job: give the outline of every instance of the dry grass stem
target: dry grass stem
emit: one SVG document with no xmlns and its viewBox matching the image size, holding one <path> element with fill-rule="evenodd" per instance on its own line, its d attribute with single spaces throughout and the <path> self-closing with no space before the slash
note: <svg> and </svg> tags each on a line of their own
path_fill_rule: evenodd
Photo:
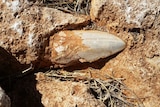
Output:
<svg viewBox="0 0 160 107">
<path fill-rule="evenodd" d="M 34 70 L 33 64 L 31 63 L 29 68 L 26 69 L 20 72 L 10 75 L 0 77 L 0 80 L 10 79 L 19 78 L 17 77 L 22 77 Z"/>
</svg>

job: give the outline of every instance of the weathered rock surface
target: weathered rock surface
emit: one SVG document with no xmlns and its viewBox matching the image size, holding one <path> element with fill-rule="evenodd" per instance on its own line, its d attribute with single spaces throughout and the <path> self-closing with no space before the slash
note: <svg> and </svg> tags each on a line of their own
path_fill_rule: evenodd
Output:
<svg viewBox="0 0 160 107">
<path fill-rule="evenodd" d="M 93 20 L 100 19 L 101 24 L 105 25 L 109 28 L 111 28 L 115 30 L 120 27 L 121 28 L 125 28 L 123 27 L 130 28 L 147 28 L 151 27 L 155 19 L 159 12 L 160 8 L 160 4 L 159 0 L 133 0 L 135 1 L 129 0 L 111 0 L 113 1 L 106 0 L 102 0 L 96 1 L 98 0 L 92 0 L 91 12 L 90 12 L 92 21 Z"/>
<path fill-rule="evenodd" d="M 82 83 L 72 82 L 71 81 L 63 82 L 58 80 L 54 80 L 48 79 L 48 81 L 46 77 L 45 77 L 43 73 L 38 73 L 36 78 L 38 81 L 37 88 L 42 95 L 42 103 L 44 106 L 45 107 L 76 107 L 74 106 L 81 107 L 105 107 L 105 105 L 101 102 L 96 99 L 88 93 L 88 89 L 86 85 Z"/>
<path fill-rule="evenodd" d="M 62 29 L 68 26 L 72 29 L 78 25 L 81 24 L 86 24 L 88 20 L 88 16 L 76 16 L 69 14 L 63 12 L 52 8 L 50 8 L 39 6 L 32 4 L 26 0 L 17 0 L 13 1 L 11 0 L 4 1 L 6 0 L 1 0 L 3 1 L 0 1 L 1 8 L 0 9 L 0 46 L 7 50 L 9 52 L 14 56 L 15 56 L 18 61 L 22 64 L 28 64 L 36 62 L 44 59 L 43 57 L 45 52 L 45 48 L 48 44 L 49 36 L 55 33 L 57 30 Z"/>
<path fill-rule="evenodd" d="M 11 105 L 10 98 L 5 94 L 4 90 L 0 87 L 0 107 L 11 107 Z"/>
<path fill-rule="evenodd" d="M 51 63 L 48 59 L 48 57 L 44 57 L 44 53 L 49 54 L 47 48 L 46 48 L 49 44 L 49 39 L 50 35 L 52 35 L 57 31 L 61 29 L 65 29 L 66 25 L 67 26 L 71 29 L 82 24 L 84 25 L 87 24 L 88 20 L 89 20 L 88 16 L 76 16 L 69 14 L 63 12 L 52 8 L 43 7 L 35 5 L 30 2 L 26 0 L 14 0 L 16 1 L 8 0 L 3 0 L 1 1 L 0 2 L 0 47 L 2 47 L 2 49 L 0 49 L 0 68 L 0 72 L 1 74 L 0 79 L 6 78 L 8 76 L 16 77 L 18 75 L 24 70 L 28 68 L 32 62 L 33 66 L 35 65 L 41 67 L 46 66 L 50 66 Z"/>
<path fill-rule="evenodd" d="M 160 103 L 159 91 L 160 87 L 160 46 L 159 48 L 160 42 L 160 12 L 160 0 L 111 0 L 113 1 L 106 0 L 92 0 L 91 17 L 93 25 L 89 25 L 89 29 L 96 30 L 107 31 L 116 35 L 127 43 L 127 48 L 116 56 L 111 58 L 111 60 L 107 61 L 103 68 L 98 70 L 101 70 L 101 75 L 110 74 L 114 74 L 115 77 L 123 77 L 127 86 L 136 93 L 146 107 L 159 107 Z M 17 65 L 34 63 L 41 62 L 41 66 L 50 64 L 47 54 L 50 54 L 48 50 L 49 40 L 52 35 L 58 31 L 62 29 L 76 29 L 77 26 L 80 30 L 79 25 L 87 25 L 88 17 L 84 16 L 76 16 L 66 13 L 60 11 L 55 9 L 45 7 L 41 7 L 37 5 L 31 4 L 26 0 L 0 0 L 0 45 L 3 49 L 0 49 L 0 70 L 5 71 L 8 65 L 11 65 L 15 70 L 17 66 L 7 63 L 16 62 Z M 90 97 L 84 88 L 85 87 L 81 87 L 81 84 L 68 82 L 50 81 L 44 80 L 37 78 L 38 83 L 37 88 L 42 95 L 42 101 L 45 106 L 51 105 L 55 105 L 56 103 L 51 102 L 52 100 L 57 101 L 57 99 L 51 99 L 60 96 L 56 93 L 52 93 L 54 88 L 54 91 L 58 91 L 59 93 L 64 93 L 59 97 L 64 98 L 70 94 L 70 91 L 74 89 L 75 84 L 80 87 L 79 91 L 83 93 L 79 98 L 85 97 L 93 99 L 89 103 L 83 99 L 86 105 L 92 103 L 94 107 L 95 105 L 99 104 L 91 95 Z M 64 104 L 69 100 L 67 99 L 63 99 L 64 103 L 60 98 L 61 103 Z M 63 90 L 62 91 L 55 89 L 55 85 L 59 89 Z M 67 88 L 68 88 L 68 92 L 62 92 Z M 83 104 L 80 102 L 74 102 L 77 104 Z M 71 101 L 69 104 L 74 105 Z M 6 67 L 2 66 L 3 64 L 7 66 Z M 73 96 L 68 96 L 73 99 Z M 28 91 L 26 87 L 23 88 Z M 70 87 L 67 87 L 66 84 L 70 86 Z M 6 54 L 10 56 L 6 57 Z M 10 61 L 4 61 L 10 59 Z M 19 105 L 15 105 L 16 107 Z"/>
<path fill-rule="evenodd" d="M 158 0 L 117 0 L 111 0 L 113 1 L 105 0 L 101 1 L 93 0 L 92 3 L 91 14 L 91 18 L 97 25 L 102 27 L 101 28 L 106 30 L 115 34 L 124 40 L 127 44 L 127 48 L 120 54 L 114 59 L 109 61 L 102 70 L 105 72 L 110 73 L 114 72 L 115 77 L 121 77 L 126 78 L 126 83 L 133 91 L 137 93 L 138 97 L 143 98 L 143 102 L 146 107 L 152 107 L 150 106 L 158 107 L 160 103 L 159 104 L 160 96 L 159 98 L 160 81 L 159 77 L 160 75 L 160 71 L 159 73 L 160 67 L 159 63 L 160 55 L 160 40 L 159 36 L 160 32 L 160 1 Z"/>
</svg>

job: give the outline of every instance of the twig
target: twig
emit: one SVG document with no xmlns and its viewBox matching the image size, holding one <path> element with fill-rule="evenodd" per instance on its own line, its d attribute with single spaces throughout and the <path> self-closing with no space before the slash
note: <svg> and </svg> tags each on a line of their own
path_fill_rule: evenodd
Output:
<svg viewBox="0 0 160 107">
<path fill-rule="evenodd" d="M 33 69 L 33 64 L 31 63 L 30 67 L 27 69 L 22 71 L 22 75 L 23 74 Z"/>
<path fill-rule="evenodd" d="M 27 74 L 31 71 L 34 70 L 33 64 L 31 63 L 29 68 L 28 68 L 24 70 L 19 74 L 16 74 L 15 77 L 22 77 Z"/>
<path fill-rule="evenodd" d="M 30 67 L 22 71 L 15 74 L 2 77 L 0 77 L 0 80 L 3 80 L 9 78 L 16 78 L 21 77 L 27 74 L 27 72 L 28 74 L 30 70 L 31 72 L 34 68 L 32 64 L 32 62 L 30 66 Z"/>
<path fill-rule="evenodd" d="M 104 84 L 97 80 L 95 80 L 99 83 L 100 83 L 102 87 L 106 90 L 109 95 L 109 98 L 111 102 L 111 107 L 114 105 L 112 105 L 113 103 L 111 99 L 111 96 L 109 91 L 105 86 Z M 103 100 L 104 103 L 105 100 L 107 99 Z"/>
<path fill-rule="evenodd" d="M 67 78 L 76 78 L 78 76 L 71 76 L 73 75 L 69 76 L 67 75 L 63 75 L 51 74 L 46 74 L 46 76 L 53 77 L 54 77 Z"/>
</svg>

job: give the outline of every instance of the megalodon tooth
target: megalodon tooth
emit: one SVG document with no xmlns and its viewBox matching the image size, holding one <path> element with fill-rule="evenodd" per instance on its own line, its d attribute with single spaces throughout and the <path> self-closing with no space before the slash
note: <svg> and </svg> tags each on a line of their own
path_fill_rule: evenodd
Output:
<svg viewBox="0 0 160 107">
<path fill-rule="evenodd" d="M 61 67 L 64 67 L 74 63 L 75 61 L 86 62 L 93 62 L 101 58 L 105 58 L 118 52 L 124 49 L 126 45 L 124 41 L 117 37 L 112 34 L 105 32 L 93 30 L 68 30 L 64 31 L 59 31 L 61 32 L 54 34 L 51 38 L 50 36 L 50 41 L 49 46 L 51 50 L 51 55 L 50 59 L 52 63 Z"/>
</svg>

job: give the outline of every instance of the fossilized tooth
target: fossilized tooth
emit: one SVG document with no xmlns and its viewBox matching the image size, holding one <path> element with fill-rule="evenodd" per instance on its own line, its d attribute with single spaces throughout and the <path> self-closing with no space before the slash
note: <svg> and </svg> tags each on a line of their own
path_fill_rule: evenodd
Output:
<svg viewBox="0 0 160 107">
<path fill-rule="evenodd" d="M 71 31 L 61 31 L 50 38 L 50 43 L 51 55 L 51 59 L 50 59 L 52 63 L 61 66 L 65 66 L 69 65 L 75 61 L 86 62 L 92 62 L 98 60 L 98 59 L 107 57 L 116 53 L 124 49 L 125 47 L 125 42 L 123 41 L 119 38 L 113 35 L 106 32 L 97 31 L 93 30 L 73 30 Z"/>
</svg>

